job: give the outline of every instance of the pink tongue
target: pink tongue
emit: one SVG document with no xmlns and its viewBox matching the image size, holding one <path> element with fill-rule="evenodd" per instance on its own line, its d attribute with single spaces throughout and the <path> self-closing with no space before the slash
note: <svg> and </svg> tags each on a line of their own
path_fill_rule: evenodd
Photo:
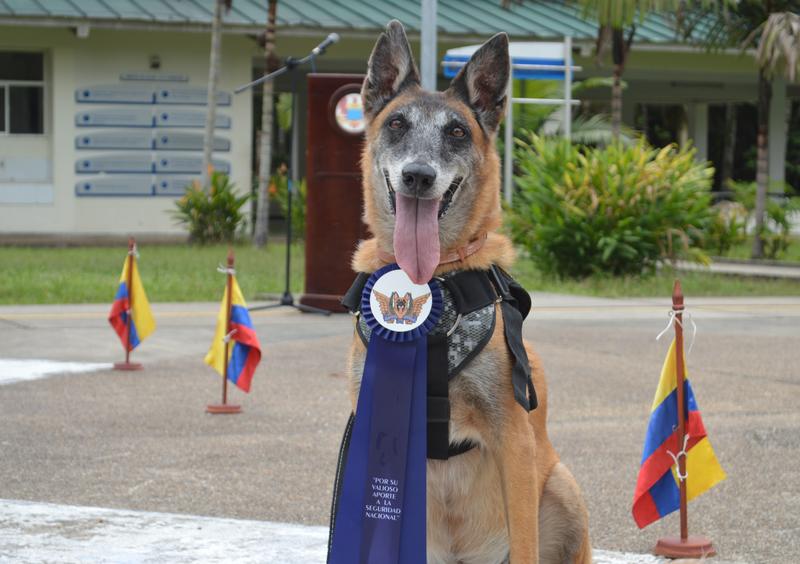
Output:
<svg viewBox="0 0 800 564">
<path fill-rule="evenodd" d="M 439 262 L 440 256 L 440 245 L 438 231 L 438 221 L 439 199 L 419 199 L 396 193 L 396 219 L 393 242 L 395 256 L 398 264 L 415 284 L 425 284 L 430 281 Z"/>
</svg>

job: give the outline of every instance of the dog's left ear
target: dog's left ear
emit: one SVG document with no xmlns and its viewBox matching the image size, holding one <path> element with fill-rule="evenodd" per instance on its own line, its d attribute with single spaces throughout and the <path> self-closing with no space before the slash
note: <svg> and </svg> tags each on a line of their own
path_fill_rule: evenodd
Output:
<svg viewBox="0 0 800 564">
<path fill-rule="evenodd" d="M 498 33 L 478 49 L 453 80 L 448 90 L 472 108 L 479 122 L 486 132 L 490 134 L 495 132 L 505 109 L 510 68 L 508 36 L 504 33 Z"/>
<path fill-rule="evenodd" d="M 405 31 L 401 23 L 396 20 L 392 20 L 376 42 L 368 62 L 368 72 L 362 87 L 362 97 L 366 116 L 370 119 L 376 115 L 402 90 L 413 85 L 419 85 L 420 81 L 419 76 Z"/>
</svg>

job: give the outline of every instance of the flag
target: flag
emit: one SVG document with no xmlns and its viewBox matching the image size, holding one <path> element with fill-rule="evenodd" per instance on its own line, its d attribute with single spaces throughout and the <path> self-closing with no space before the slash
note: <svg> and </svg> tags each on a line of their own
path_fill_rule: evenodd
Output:
<svg viewBox="0 0 800 564">
<path fill-rule="evenodd" d="M 245 392 L 249 392 L 252 378 L 255 370 L 261 358 L 260 344 L 252 324 L 245 301 L 234 275 L 232 277 L 232 291 L 230 321 L 230 331 L 226 331 L 226 308 L 228 296 L 228 287 L 226 286 L 218 316 L 215 335 L 211 346 L 204 360 L 206 364 L 214 368 L 219 374 L 224 376 L 225 336 L 230 332 L 230 337 L 227 342 L 228 352 L 228 367 L 227 378 L 234 384 Z"/>
<path fill-rule="evenodd" d="M 679 509 L 680 501 L 677 466 L 669 452 L 676 455 L 682 450 L 678 436 L 676 357 L 676 345 L 673 339 L 663 366 L 659 384 L 652 406 L 634 498 L 632 513 L 637 525 L 642 528 L 672 512 Z M 684 390 L 686 422 L 685 429 L 688 438 L 686 445 L 687 500 L 691 500 L 725 479 L 726 475 L 716 458 L 710 443 L 688 378 L 684 382 Z"/>
<path fill-rule="evenodd" d="M 117 291 L 108 320 L 118 335 L 124 347 L 129 347 L 129 352 L 134 349 L 154 331 L 156 326 L 144 288 L 139 275 L 139 271 L 135 256 L 125 260 Z M 129 264 L 133 269 L 131 279 L 131 288 L 128 288 L 128 277 Z M 129 310 L 132 316 L 130 326 L 130 340 L 128 340 L 128 320 Z M 133 306 L 131 311 L 131 301 Z"/>
</svg>

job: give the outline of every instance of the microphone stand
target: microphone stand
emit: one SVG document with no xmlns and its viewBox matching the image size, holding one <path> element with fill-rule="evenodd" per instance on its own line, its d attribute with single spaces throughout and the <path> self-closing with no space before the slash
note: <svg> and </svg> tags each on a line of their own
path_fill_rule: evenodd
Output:
<svg viewBox="0 0 800 564">
<path fill-rule="evenodd" d="M 285 249 L 285 282 L 284 291 L 277 303 L 251 307 L 247 310 L 252 311 L 271 309 L 281 307 L 290 307 L 306 313 L 322 314 L 327 316 L 332 313 L 327 310 L 295 302 L 294 298 L 290 290 L 291 254 L 292 226 L 292 205 L 294 186 L 297 180 L 297 154 L 299 146 L 299 122 L 297 110 L 298 93 L 297 93 L 296 74 L 293 74 L 292 87 L 292 106 L 291 113 L 292 133 L 290 163 L 287 185 L 287 233 Z M 300 66 L 309 62 L 313 65 L 316 57 L 324 53 L 327 46 L 336 41 L 330 37 L 313 50 L 310 54 L 300 59 L 289 57 L 285 58 L 284 66 L 249 83 L 236 88 L 234 92 L 237 94 L 287 73 L 292 72 Z"/>
</svg>

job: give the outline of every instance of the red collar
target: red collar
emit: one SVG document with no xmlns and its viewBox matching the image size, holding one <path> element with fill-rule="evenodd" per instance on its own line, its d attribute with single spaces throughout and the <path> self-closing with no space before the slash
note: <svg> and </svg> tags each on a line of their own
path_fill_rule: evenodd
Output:
<svg viewBox="0 0 800 564">
<path fill-rule="evenodd" d="M 443 251 L 440 256 L 439 266 L 446 264 L 464 260 L 468 257 L 474 254 L 484 246 L 488 236 L 488 232 L 484 232 L 466 244 L 452 251 Z M 378 248 L 378 256 L 382 262 L 393 263 L 397 260 L 393 255 Z"/>
</svg>

